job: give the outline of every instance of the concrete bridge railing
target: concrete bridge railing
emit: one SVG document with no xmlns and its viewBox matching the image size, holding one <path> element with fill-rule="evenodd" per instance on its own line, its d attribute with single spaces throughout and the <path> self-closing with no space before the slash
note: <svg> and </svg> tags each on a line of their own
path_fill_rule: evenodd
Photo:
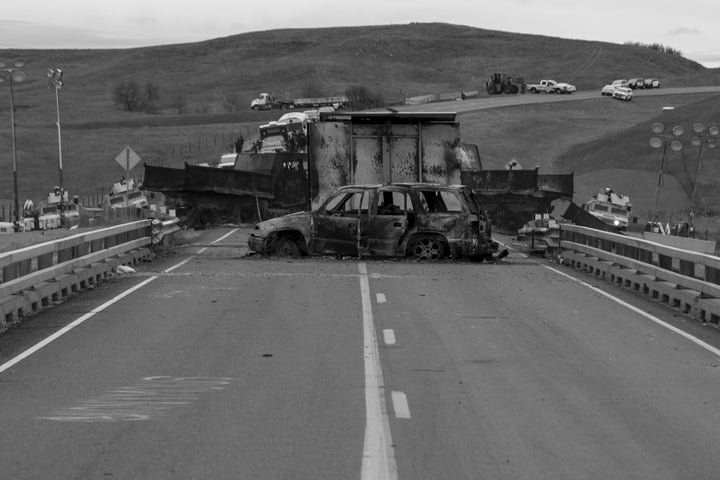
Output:
<svg viewBox="0 0 720 480">
<path fill-rule="evenodd" d="M 153 229 L 151 220 L 142 220 L 121 225 L 96 230 L 0 254 L 0 330 L 4 329 L 7 324 L 38 310 L 75 292 L 93 285 L 114 273 L 119 265 L 130 265 L 142 260 L 150 259 L 152 255 Z"/>
<path fill-rule="evenodd" d="M 575 268 L 607 280 L 668 304 L 702 321 L 718 325 L 720 320 L 720 257 L 685 250 L 642 239 L 574 225 L 561 225 L 560 244 L 563 260 Z"/>
</svg>

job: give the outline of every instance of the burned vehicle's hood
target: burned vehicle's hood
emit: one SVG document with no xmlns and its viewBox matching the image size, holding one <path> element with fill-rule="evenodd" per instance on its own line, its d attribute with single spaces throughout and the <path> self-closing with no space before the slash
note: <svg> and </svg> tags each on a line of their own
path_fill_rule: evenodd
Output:
<svg viewBox="0 0 720 480">
<path fill-rule="evenodd" d="M 311 216 L 310 212 L 304 211 L 306 212 L 297 212 L 263 221 L 258 223 L 255 228 L 255 231 L 261 233 L 270 232 L 288 229 L 301 230 L 309 228 Z"/>
</svg>

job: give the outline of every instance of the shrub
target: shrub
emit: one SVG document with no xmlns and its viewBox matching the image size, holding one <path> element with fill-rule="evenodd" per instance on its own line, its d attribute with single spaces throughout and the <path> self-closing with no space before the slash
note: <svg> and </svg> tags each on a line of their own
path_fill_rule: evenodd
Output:
<svg viewBox="0 0 720 480">
<path fill-rule="evenodd" d="M 370 91 L 366 86 L 352 86 L 346 90 L 345 94 L 348 98 L 352 109 L 359 110 L 371 108 L 375 108 L 383 106 L 384 102 L 381 95 Z"/>
<path fill-rule="evenodd" d="M 134 112 L 155 113 L 157 110 L 157 103 L 159 99 L 159 89 L 157 85 L 149 82 L 142 86 L 137 82 L 133 80 L 123 80 L 114 87 L 113 92 L 113 102 L 122 109 L 129 112 Z"/>
</svg>

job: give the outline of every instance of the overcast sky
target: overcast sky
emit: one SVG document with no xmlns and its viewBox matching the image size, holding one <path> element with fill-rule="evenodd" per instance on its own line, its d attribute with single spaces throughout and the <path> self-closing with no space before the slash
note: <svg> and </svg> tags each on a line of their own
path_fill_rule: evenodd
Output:
<svg viewBox="0 0 720 480">
<path fill-rule="evenodd" d="M 125 48 L 201 41 L 242 33 L 283 28 L 304 28 L 441 22 L 509 32 L 547 35 L 571 39 L 596 40 L 621 44 L 625 42 L 658 43 L 681 51 L 683 55 L 711 68 L 720 66 L 720 3 L 716 0 L 652 0 L 611 2 L 606 0 L 380 0 L 276 0 L 272 1 L 224 0 L 4 0 L 0 15 L 0 48 L 26 49 L 47 48 Z"/>
</svg>

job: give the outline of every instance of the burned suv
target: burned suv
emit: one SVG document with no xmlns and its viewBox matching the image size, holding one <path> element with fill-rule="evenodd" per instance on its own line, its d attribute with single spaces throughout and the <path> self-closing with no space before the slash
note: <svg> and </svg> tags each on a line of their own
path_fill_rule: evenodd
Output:
<svg viewBox="0 0 720 480">
<path fill-rule="evenodd" d="M 258 223 L 248 239 L 248 245 L 251 250 L 262 254 L 297 257 L 304 255 L 321 255 L 387 257 L 412 257 L 424 260 L 436 260 L 448 257 L 460 257 L 490 259 L 498 248 L 497 242 L 492 241 L 490 221 L 479 199 L 470 187 L 461 185 L 445 186 L 421 183 L 398 183 L 393 184 L 345 186 L 330 195 L 317 210 L 291 214 Z"/>
</svg>

